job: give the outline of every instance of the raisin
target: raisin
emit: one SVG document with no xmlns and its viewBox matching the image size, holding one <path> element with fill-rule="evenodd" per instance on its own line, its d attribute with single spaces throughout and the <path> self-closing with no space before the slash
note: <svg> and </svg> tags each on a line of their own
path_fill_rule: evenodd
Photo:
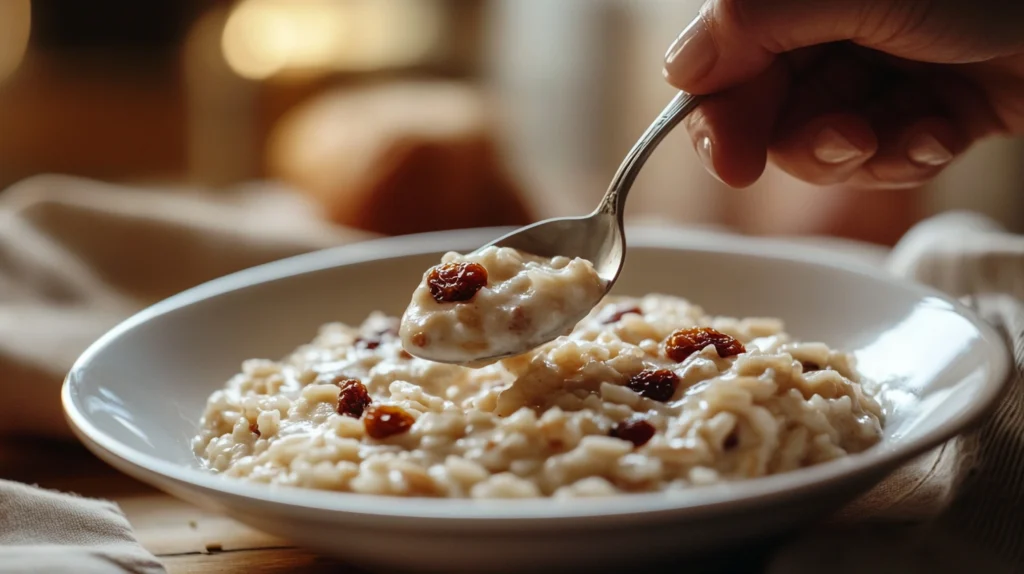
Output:
<svg viewBox="0 0 1024 574">
<path fill-rule="evenodd" d="M 610 436 L 631 442 L 636 447 L 644 446 L 655 434 L 655 427 L 645 420 L 641 419 L 631 419 L 618 423 L 611 431 Z"/>
<path fill-rule="evenodd" d="M 355 418 L 360 418 L 367 406 L 371 404 L 372 400 L 365 386 L 359 379 L 340 378 L 332 382 L 340 387 L 337 410 L 338 414 L 349 416 Z"/>
<path fill-rule="evenodd" d="M 642 310 L 638 307 L 634 305 L 625 305 L 621 306 L 613 306 L 607 307 L 601 316 L 601 324 L 610 324 L 615 323 L 622 319 L 626 314 L 635 314 L 642 315 Z"/>
<path fill-rule="evenodd" d="M 383 439 L 397 434 L 406 433 L 415 421 L 414 417 L 400 407 L 391 405 L 371 405 L 365 412 L 363 422 L 367 434 L 374 439 Z"/>
<path fill-rule="evenodd" d="M 814 362 L 809 361 L 801 362 L 803 372 L 810 372 L 822 370 L 821 366 Z"/>
<path fill-rule="evenodd" d="M 436 266 L 429 271 L 427 282 L 432 296 L 439 303 L 465 302 L 473 298 L 477 292 L 487 284 L 488 276 L 486 269 L 477 263 L 448 263 Z"/>
<path fill-rule="evenodd" d="M 647 369 L 633 376 L 627 384 L 628 388 L 644 397 L 661 402 L 668 402 L 672 397 L 680 380 L 673 371 L 662 369 L 657 370 Z"/>
<path fill-rule="evenodd" d="M 723 442 L 723 450 L 729 451 L 733 449 L 739 445 L 739 438 L 737 433 L 734 431 L 727 435 Z"/>
<path fill-rule="evenodd" d="M 258 426 L 256 422 L 250 422 L 249 427 L 249 431 L 259 437 L 261 436 L 261 432 L 259 431 Z"/>
<path fill-rule="evenodd" d="M 682 362 L 691 355 L 703 349 L 709 345 L 713 345 L 721 358 L 725 358 L 746 352 L 745 347 L 738 341 L 730 336 L 708 327 L 696 327 L 676 331 L 669 336 L 665 344 L 665 355 L 677 362 Z"/>
</svg>

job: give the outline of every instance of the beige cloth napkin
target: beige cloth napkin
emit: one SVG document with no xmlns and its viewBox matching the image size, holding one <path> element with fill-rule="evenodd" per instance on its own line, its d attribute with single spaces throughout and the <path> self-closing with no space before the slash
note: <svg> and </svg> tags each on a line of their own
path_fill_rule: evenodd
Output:
<svg viewBox="0 0 1024 574">
<path fill-rule="evenodd" d="M 59 390 L 63 378 L 76 356 L 103 332 L 144 306 L 214 277 L 284 257 L 370 237 L 367 233 L 338 228 L 320 219 L 313 206 L 294 193 L 268 185 L 251 185 L 214 196 L 176 189 L 141 190 L 60 176 L 40 176 L 22 182 L 0 193 L 0 389 L 6 397 L 0 403 L 0 435 L 70 436 L 61 412 Z M 29 573 L 110 574 L 164 572 L 162 565 L 136 542 L 130 526 L 115 504 L 56 493 L 0 479 L 0 574 Z"/>
<path fill-rule="evenodd" d="M 0 432 L 66 436 L 58 399 L 59 382 L 75 357 L 102 332 L 141 306 L 211 278 L 267 261 L 368 237 L 324 222 L 310 205 L 287 191 L 267 186 L 248 187 L 214 198 L 180 190 L 136 190 L 70 178 L 49 176 L 30 179 L 0 194 L 0 383 L 13 400 L 0 401 Z M 1024 238 L 1006 234 L 985 219 L 956 213 L 927 221 L 910 232 L 888 259 L 892 271 L 928 282 L 957 296 L 967 296 L 980 313 L 1004 331 L 1015 348 L 1018 372 L 998 410 L 976 431 L 952 441 L 908 465 L 841 513 L 831 526 L 786 545 L 767 565 L 770 572 L 942 572 L 966 569 L 995 573 L 1024 561 L 1024 386 L 1018 373 L 1024 355 Z M 0 482 L 0 503 L 25 508 L 43 504 L 46 514 L 18 510 L 23 519 L 0 521 L 0 565 L 9 564 L 14 551 L 76 566 L 74 548 L 103 549 L 108 572 L 136 571 L 141 549 L 133 543 L 121 517 L 111 506 Z M 66 554 L 13 546 L 10 539 L 69 546 Z M 873 260 L 875 253 L 860 246 L 836 243 L 836 248 Z M 55 561 L 37 571 L 60 571 Z M 57 515 L 78 517 L 72 520 L 56 519 Z"/>
<path fill-rule="evenodd" d="M 136 574 L 157 574 L 165 571 L 162 565 L 137 543 L 127 520 L 116 505 L 110 502 L 74 497 L 0 479 L 0 574 L 44 573 L 49 574 L 107 574 L 125 572 Z"/>
<path fill-rule="evenodd" d="M 267 185 L 250 185 L 213 196 L 177 189 L 140 190 L 62 176 L 40 176 L 21 182 L 0 193 L 0 383 L 6 391 L 17 390 L 18 401 L 0 401 L 0 434 L 68 436 L 59 401 L 59 385 L 74 359 L 98 336 L 140 308 L 209 279 L 280 258 L 370 237 L 367 233 L 336 227 L 321 219 L 313 206 L 293 192 Z"/>
</svg>

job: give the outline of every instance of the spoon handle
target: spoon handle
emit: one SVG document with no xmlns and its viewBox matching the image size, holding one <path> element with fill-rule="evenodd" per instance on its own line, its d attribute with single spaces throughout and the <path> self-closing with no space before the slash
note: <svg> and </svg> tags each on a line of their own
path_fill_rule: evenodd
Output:
<svg viewBox="0 0 1024 574">
<path fill-rule="evenodd" d="M 701 97 L 680 91 L 669 103 L 643 134 L 627 155 L 618 169 L 597 211 L 614 215 L 621 219 L 628 193 L 646 160 L 668 133 L 699 105 Z"/>
</svg>

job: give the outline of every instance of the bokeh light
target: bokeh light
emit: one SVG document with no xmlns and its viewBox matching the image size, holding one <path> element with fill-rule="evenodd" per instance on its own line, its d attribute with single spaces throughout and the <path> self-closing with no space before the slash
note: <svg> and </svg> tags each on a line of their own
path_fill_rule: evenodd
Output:
<svg viewBox="0 0 1024 574">
<path fill-rule="evenodd" d="M 0 82 L 16 70 L 23 59 L 28 45 L 31 27 L 31 0 L 2 0 L 0 4 Z"/>
<path fill-rule="evenodd" d="M 241 0 L 232 10 L 226 21 L 222 37 L 223 54 L 231 69 L 242 77 L 259 80 L 287 72 L 320 73 L 335 71 L 363 71 L 413 64 L 430 53 L 439 42 L 444 22 L 441 8 L 436 0 Z"/>
</svg>

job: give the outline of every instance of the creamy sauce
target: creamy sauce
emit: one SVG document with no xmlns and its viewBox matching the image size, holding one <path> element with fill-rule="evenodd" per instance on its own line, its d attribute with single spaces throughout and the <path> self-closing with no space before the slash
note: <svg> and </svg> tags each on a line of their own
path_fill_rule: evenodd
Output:
<svg viewBox="0 0 1024 574">
<path fill-rule="evenodd" d="M 569 333 L 604 296 L 605 284 L 589 261 L 563 257 L 545 258 L 534 256 L 509 248 L 490 247 L 469 255 L 446 253 L 441 263 L 425 273 L 402 319 L 401 337 L 405 350 L 418 357 L 439 362 L 467 364 L 485 359 L 522 353 Z"/>
<path fill-rule="evenodd" d="M 641 298 L 606 297 L 571 333 L 526 353 L 475 369 L 418 359 L 405 352 L 397 335 L 397 321 L 375 312 L 362 326 L 324 325 L 313 341 L 280 361 L 250 360 L 209 400 L 193 444 L 195 453 L 212 471 L 253 482 L 368 494 L 459 498 L 574 497 L 675 490 L 775 474 L 830 461 L 868 448 L 880 441 L 883 415 L 869 385 L 862 387 L 850 356 L 820 343 L 792 341 L 778 319 L 713 317 L 683 299 L 649 294 Z M 380 429 L 375 409 L 395 409 L 414 424 Z M 353 400 L 352 387 L 364 391 L 365 405 Z"/>
</svg>

